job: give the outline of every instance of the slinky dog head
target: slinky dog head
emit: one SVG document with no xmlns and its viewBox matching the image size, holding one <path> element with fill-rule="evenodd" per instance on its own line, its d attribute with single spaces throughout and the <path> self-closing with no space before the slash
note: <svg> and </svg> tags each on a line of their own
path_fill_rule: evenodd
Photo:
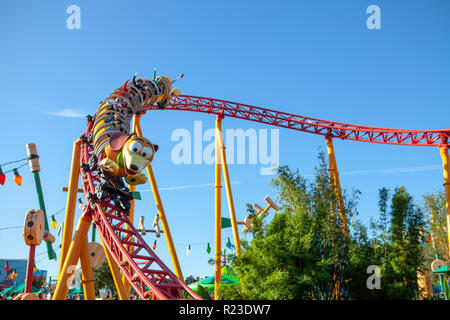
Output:
<svg viewBox="0 0 450 320">
<path fill-rule="evenodd" d="M 122 153 L 122 155 L 119 154 L 118 159 L 123 159 L 123 163 L 117 163 L 122 166 L 123 166 L 126 172 L 133 175 L 137 173 L 146 167 L 152 162 L 153 158 L 159 147 L 155 144 L 152 144 L 148 139 L 141 137 L 137 137 L 134 132 L 130 135 L 126 135 L 122 133 L 117 133 L 110 136 L 109 143 L 112 150 Z"/>
</svg>

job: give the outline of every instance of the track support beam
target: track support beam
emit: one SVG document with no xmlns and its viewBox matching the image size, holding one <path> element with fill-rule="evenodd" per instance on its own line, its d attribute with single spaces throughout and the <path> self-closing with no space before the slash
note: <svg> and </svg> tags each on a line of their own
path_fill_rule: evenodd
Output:
<svg viewBox="0 0 450 320">
<path fill-rule="evenodd" d="M 151 163 L 146 169 L 154 197 L 159 216 L 161 220 L 163 230 L 166 240 L 176 276 L 184 283 L 184 279 L 183 276 L 177 255 L 173 242 L 170 230 L 165 213 L 164 209 L 159 192 L 154 174 L 152 168 Z M 139 121 L 135 121 L 135 126 L 136 132 L 138 136 L 143 137 L 141 127 Z"/>
<path fill-rule="evenodd" d="M 340 216 L 341 224 L 342 231 L 347 238 L 349 238 L 349 234 L 347 221 L 343 199 L 338 170 L 337 167 L 333 142 L 331 137 L 326 137 L 327 149 L 329 161 L 329 170 L 330 180 L 332 183 L 333 188 L 337 198 L 339 215 Z"/>
<path fill-rule="evenodd" d="M 218 298 L 218 288 L 221 283 L 221 218 L 221 191 L 222 187 L 221 182 L 221 169 L 220 144 L 219 140 L 220 140 L 222 134 L 221 129 L 221 125 L 222 117 L 217 116 L 216 121 L 215 148 L 215 215 L 215 253 L 214 257 L 215 261 L 214 284 L 214 299 L 217 300 Z"/>
<path fill-rule="evenodd" d="M 73 232 L 74 221 L 78 186 L 80 171 L 80 162 L 81 144 L 81 140 L 79 139 L 74 142 L 73 149 L 72 160 L 69 183 L 66 207 L 63 235 L 62 234 L 61 247 L 60 260 L 58 278 L 59 280 L 61 278 L 61 274 L 63 267 L 72 238 Z"/>
<path fill-rule="evenodd" d="M 104 250 L 110 269 L 115 285 L 120 300 L 129 300 L 129 286 L 127 291 L 123 281 L 121 277 L 120 271 L 118 266 L 114 259 L 110 253 L 107 249 L 103 241 L 102 237 L 100 237 Z"/>
<path fill-rule="evenodd" d="M 130 201 L 129 219 L 132 224 L 134 223 L 135 199 L 134 201 L 134 199 Z M 130 290 L 130 285 L 125 275 L 122 275 L 122 281 L 124 286 L 124 290 L 128 293 L 129 296 Z M 133 132 L 136 132 L 136 126 L 138 122 L 140 125 L 140 116 L 136 115 L 133 118 L 133 124 L 132 129 L 133 127 Z M 129 185 L 129 190 L 130 192 L 134 192 L 136 190 L 136 186 L 134 185 Z M 128 245 L 125 246 L 128 251 L 128 252 L 132 252 L 133 248 L 132 246 Z M 130 229 L 128 225 L 127 224 L 126 228 L 128 231 Z"/>
<path fill-rule="evenodd" d="M 93 273 L 93 269 L 90 262 L 90 256 L 88 248 L 88 238 L 87 233 L 82 239 L 80 251 L 80 261 L 82 273 L 82 281 L 84 296 L 84 300 L 95 300 L 95 296 L 94 281 L 95 281 Z"/>
<path fill-rule="evenodd" d="M 78 261 L 80 257 L 81 249 L 83 242 L 87 235 L 92 219 L 89 215 L 84 214 L 80 217 L 77 229 L 72 240 L 65 260 L 64 261 L 63 267 L 58 277 L 58 282 L 52 300 L 64 300 L 67 296 L 70 284 L 71 284 L 73 276 L 75 272 Z"/>
<path fill-rule="evenodd" d="M 449 159 L 448 148 L 443 146 L 440 150 L 443 166 L 444 185 L 445 191 L 446 204 L 447 216 L 447 229 L 448 241 L 450 244 L 450 163 Z"/>
<path fill-rule="evenodd" d="M 219 121 L 218 134 L 218 138 L 220 157 L 220 161 L 221 159 L 223 173 L 227 196 L 228 201 L 231 224 L 235 246 L 236 252 L 236 256 L 239 257 L 241 249 L 240 245 L 239 234 L 237 225 L 238 225 L 236 218 L 235 209 L 232 193 L 231 185 L 229 175 L 228 167 L 226 157 L 225 146 L 224 146 L 222 129 L 221 125 L 222 117 L 218 116 L 216 121 Z"/>
</svg>

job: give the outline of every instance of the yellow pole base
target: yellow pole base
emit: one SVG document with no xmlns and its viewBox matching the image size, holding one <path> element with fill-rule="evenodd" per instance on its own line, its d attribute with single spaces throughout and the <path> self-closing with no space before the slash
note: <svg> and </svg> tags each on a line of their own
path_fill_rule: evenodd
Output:
<svg viewBox="0 0 450 320">
<path fill-rule="evenodd" d="M 90 258 L 88 247 L 88 240 L 87 235 L 82 239 L 82 243 L 80 253 L 80 259 L 82 274 L 82 279 L 84 295 L 84 300 L 95 300 L 95 296 L 94 281 L 95 281 L 93 273 L 93 268 L 91 267 Z"/>
<path fill-rule="evenodd" d="M 87 235 L 90 225 L 91 221 L 91 217 L 84 214 L 80 217 L 78 225 L 69 249 L 61 271 L 58 278 L 58 282 L 52 300 L 63 300 L 67 297 L 68 291 L 72 281 L 80 255 L 81 248 L 83 244 L 83 240 Z"/>
</svg>

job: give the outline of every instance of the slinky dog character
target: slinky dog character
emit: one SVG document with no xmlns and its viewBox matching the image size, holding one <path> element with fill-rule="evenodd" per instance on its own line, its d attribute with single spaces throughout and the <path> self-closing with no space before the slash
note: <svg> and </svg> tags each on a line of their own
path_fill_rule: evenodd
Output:
<svg viewBox="0 0 450 320">
<path fill-rule="evenodd" d="M 149 165 L 158 149 L 158 145 L 151 143 L 147 138 L 139 137 L 134 133 L 129 135 L 117 132 L 112 135 L 109 139 L 109 143 L 104 150 L 104 158 L 100 160 L 99 167 L 104 171 L 119 177 L 125 177 L 125 181 L 130 185 L 146 184 L 147 178 L 141 171 Z"/>
</svg>

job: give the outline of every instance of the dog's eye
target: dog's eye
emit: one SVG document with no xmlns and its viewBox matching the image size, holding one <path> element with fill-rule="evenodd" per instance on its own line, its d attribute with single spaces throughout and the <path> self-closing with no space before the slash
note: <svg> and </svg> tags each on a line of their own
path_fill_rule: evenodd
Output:
<svg viewBox="0 0 450 320">
<path fill-rule="evenodd" d="M 129 147 L 129 151 L 132 152 L 136 153 L 140 151 L 141 151 L 142 147 L 142 146 L 139 142 L 135 141 L 134 141 L 130 143 Z"/>
<path fill-rule="evenodd" d="M 144 158 L 149 159 L 153 153 L 152 149 L 148 147 L 143 147 L 142 149 L 142 153 L 141 153 Z"/>
</svg>

